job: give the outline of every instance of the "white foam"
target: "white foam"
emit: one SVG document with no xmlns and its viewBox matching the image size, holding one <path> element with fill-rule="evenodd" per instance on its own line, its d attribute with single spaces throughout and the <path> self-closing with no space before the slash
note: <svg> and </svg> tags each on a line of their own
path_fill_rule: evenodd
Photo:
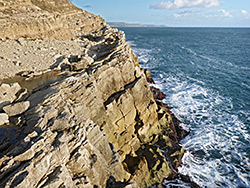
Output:
<svg viewBox="0 0 250 188">
<path fill-rule="evenodd" d="M 202 186 L 215 187 L 224 182 L 229 186 L 232 187 L 236 185 L 235 183 L 228 180 L 223 174 L 219 173 L 217 169 L 223 164 L 218 161 L 218 156 L 223 156 L 222 154 L 230 153 L 234 155 L 231 158 L 226 164 L 229 165 L 235 165 L 230 160 L 240 160 L 246 167 L 248 163 L 245 158 L 238 154 L 241 147 L 239 140 L 243 138 L 249 143 L 248 135 L 244 129 L 242 129 L 243 124 L 236 115 L 231 115 L 230 110 L 234 108 L 231 99 L 224 98 L 217 93 L 195 84 L 190 84 L 171 77 L 168 81 L 174 81 L 175 83 L 170 84 L 171 88 L 166 85 L 166 89 L 169 93 L 168 99 L 171 106 L 174 106 L 173 112 L 181 119 L 187 121 L 190 126 L 196 126 L 191 128 L 191 136 L 182 142 L 183 145 L 187 150 L 194 151 L 200 150 L 204 152 L 203 156 L 209 159 L 209 161 L 201 161 L 192 155 L 189 152 L 184 155 L 183 162 L 184 165 L 179 169 L 181 173 L 188 174 L 197 182 Z M 238 177 L 240 181 L 246 184 L 246 179 Z M 225 163 L 228 156 L 224 156 Z M 230 151 L 234 148 L 235 152 Z"/>
<path fill-rule="evenodd" d="M 190 135 L 180 142 L 187 150 L 183 158 L 183 165 L 178 169 L 181 173 L 189 175 L 196 182 L 203 187 L 235 187 L 240 184 L 247 187 L 250 180 L 246 173 L 250 166 L 249 151 L 242 151 L 243 149 L 250 150 L 250 136 L 245 125 L 240 120 L 237 114 L 233 114 L 234 107 L 231 98 L 227 98 L 222 96 L 217 92 L 211 89 L 207 88 L 205 83 L 197 79 L 178 73 L 178 75 L 171 75 L 159 70 L 158 77 L 153 78 L 156 82 L 155 86 L 162 90 L 166 95 L 166 99 L 162 100 L 174 108 L 172 110 L 178 119 L 182 121 L 181 125 L 187 129 L 191 129 Z M 139 61 L 143 62 L 142 67 L 152 68 L 156 65 L 149 60 L 152 60 L 151 50 L 141 49 L 136 48 L 135 51 L 138 56 Z M 183 46 L 179 47 L 198 57 L 204 58 L 208 61 L 213 61 L 213 65 L 207 66 L 220 66 L 219 61 L 200 55 L 192 50 Z M 245 115 L 246 117 L 250 117 L 249 111 L 242 110 L 240 113 Z M 233 63 L 227 62 L 229 66 L 233 66 Z"/>
<path fill-rule="evenodd" d="M 194 55 L 194 56 L 198 56 L 196 55 L 198 54 L 191 49 L 187 47 L 181 45 L 177 43 L 175 43 L 175 44 L 184 50 Z"/>
<path fill-rule="evenodd" d="M 243 82 L 241 84 L 242 86 L 247 88 L 250 89 L 250 85 L 247 84 Z"/>
<path fill-rule="evenodd" d="M 127 41 L 128 44 L 132 47 L 136 47 L 135 41 Z"/>
<path fill-rule="evenodd" d="M 189 62 L 193 65 L 194 65 L 196 64 L 192 61 Z"/>
<path fill-rule="evenodd" d="M 181 173 L 190 175 L 192 178 L 202 186 L 213 187 L 218 187 L 218 183 L 222 185 L 225 181 L 229 187 L 234 187 L 237 183 L 232 182 L 225 176 L 225 172 L 220 173 L 218 170 L 223 164 L 225 168 L 230 174 L 230 170 L 232 164 L 232 160 L 240 160 L 246 167 L 249 163 L 245 158 L 237 154 L 242 146 L 239 144 L 241 143 L 240 139 L 244 138 L 249 144 L 249 137 L 245 130 L 242 128 L 243 124 L 236 115 L 231 115 L 230 111 L 234 108 L 231 99 L 225 98 L 213 91 L 200 86 L 201 82 L 195 82 L 198 84 L 191 84 L 186 81 L 182 81 L 172 76 L 170 76 L 166 79 L 168 84 L 160 79 L 156 79 L 156 84 L 166 91 L 167 95 L 167 102 L 174 107 L 172 111 L 176 114 L 178 118 L 185 121 L 191 127 L 191 135 L 180 143 L 189 151 L 195 151 L 200 150 L 205 153 L 202 156 L 209 159 L 209 161 L 200 159 L 199 157 L 193 155 L 188 152 L 184 155 L 183 161 L 183 165 L 179 170 Z M 238 177 L 239 181 L 246 183 L 246 178 Z M 223 156 L 224 162 L 220 162 L 219 156 Z M 213 152 L 217 153 L 218 156 L 213 156 Z M 225 155 L 229 153 L 234 156 Z M 235 149 L 235 153 L 231 151 Z"/>
<path fill-rule="evenodd" d="M 142 68 L 146 68 L 146 65 L 145 64 L 149 62 L 149 61 L 152 57 L 150 54 L 150 52 L 153 50 L 151 50 L 136 48 L 134 51 L 138 58 L 138 62 L 141 64 L 143 64 L 142 67 Z"/>
</svg>

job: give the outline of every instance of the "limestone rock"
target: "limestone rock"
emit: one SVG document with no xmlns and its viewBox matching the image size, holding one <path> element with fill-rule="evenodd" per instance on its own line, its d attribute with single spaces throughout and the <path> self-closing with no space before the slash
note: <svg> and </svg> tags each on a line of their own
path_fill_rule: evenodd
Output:
<svg viewBox="0 0 250 188">
<path fill-rule="evenodd" d="M 19 75 L 22 79 L 22 86 L 26 86 L 29 92 L 16 84 L 12 85 L 4 84 L 0 85 L 0 107 L 10 116 L 15 116 L 16 128 L 15 141 L 11 141 L 11 135 L 0 141 L 0 187 L 114 187 L 147 187 L 161 182 L 164 178 L 176 175 L 177 168 L 184 151 L 178 144 L 179 137 L 174 118 L 168 109 L 159 105 L 159 101 L 155 101 L 144 72 L 150 77 L 150 73 L 140 70 L 136 56 L 126 41 L 124 33 L 106 25 L 103 19 L 78 9 L 66 0 L 50 0 L 46 1 L 24 0 L 0 0 L 0 12 L 4 11 L 7 17 L 0 22 L 1 29 L 0 37 L 13 39 L 24 37 L 15 44 L 22 48 L 39 43 L 47 46 L 52 54 L 51 40 L 41 42 L 40 39 L 72 39 L 78 37 L 78 44 L 82 48 L 69 54 L 55 53 L 60 55 L 52 58 L 53 65 L 46 63 L 47 58 L 40 58 L 39 64 L 45 64 L 43 71 L 37 72 L 27 66 Z M 34 52 L 39 58 L 43 54 L 30 48 L 26 55 Z M 66 42 L 52 41 L 63 46 Z M 29 43 L 27 39 L 35 41 Z M 66 44 L 76 45 L 70 42 Z"/>
<path fill-rule="evenodd" d="M 0 126 L 1 126 L 5 124 L 9 123 L 9 119 L 8 115 L 4 113 L 0 113 Z"/>
<path fill-rule="evenodd" d="M 0 26 L 1 30 L 0 34 L 0 38 L 6 39 L 4 38 L 16 39 L 21 37 L 25 38 L 30 37 L 36 38 L 63 39 L 70 39 L 74 38 L 82 33 L 89 33 L 93 32 L 102 28 L 104 24 L 104 20 L 100 17 L 96 16 L 80 9 L 73 5 L 70 1 L 66 0 L 48 0 L 44 1 L 30 0 L 0 0 L 0 12 L 3 15 L 1 19 Z"/>
<path fill-rule="evenodd" d="M 0 89 L 0 111 L 1 111 L 3 107 L 13 102 L 17 97 L 16 95 L 21 89 L 20 85 L 17 83 L 13 83 L 15 84 L 1 84 Z"/>
<path fill-rule="evenodd" d="M 30 102 L 28 101 L 23 101 L 25 102 L 21 102 L 13 104 L 3 107 L 3 109 L 6 113 L 7 114 L 9 115 L 7 116 L 14 116 L 19 115 L 23 113 L 27 110 L 28 110 L 29 106 L 30 106 Z"/>
<path fill-rule="evenodd" d="M 28 98 L 29 94 L 28 90 L 26 89 L 21 89 L 23 90 L 19 91 L 19 95 L 17 99 L 14 101 L 19 102 L 26 100 Z"/>
</svg>

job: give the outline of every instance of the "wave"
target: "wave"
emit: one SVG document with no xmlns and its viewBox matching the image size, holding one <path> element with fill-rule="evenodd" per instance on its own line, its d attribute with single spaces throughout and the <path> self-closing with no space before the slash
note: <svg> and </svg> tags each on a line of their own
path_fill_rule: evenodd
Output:
<svg viewBox="0 0 250 188">
<path fill-rule="evenodd" d="M 183 46 L 177 43 L 174 43 L 182 49 L 185 50 L 190 53 L 194 55 L 195 56 L 199 55 L 191 49 Z"/>
<path fill-rule="evenodd" d="M 156 86 L 162 90 L 168 96 L 163 100 L 173 107 L 172 112 L 184 123 L 180 124 L 186 129 L 191 129 L 191 134 L 181 142 L 183 146 L 187 151 L 182 159 L 183 164 L 179 169 L 180 172 L 191 177 L 196 182 L 203 187 L 250 187 L 249 169 L 250 163 L 250 148 L 249 133 L 245 124 L 239 118 L 238 114 L 234 114 L 234 106 L 231 98 L 222 96 L 217 92 L 212 89 L 208 88 L 204 82 L 188 76 L 183 73 L 173 74 L 169 74 L 159 69 L 155 78 Z M 153 57 L 150 50 L 135 48 L 135 51 L 141 64 L 142 68 L 154 68 L 154 64 L 147 64 Z M 209 58 L 200 56 L 195 52 L 182 46 L 182 48 L 195 55 L 204 58 L 209 61 L 213 60 Z M 249 111 L 242 110 L 246 117 L 250 117 Z M 228 62 L 229 66 L 232 66 L 232 63 Z"/>
<path fill-rule="evenodd" d="M 238 116 L 233 114 L 233 106 L 232 99 L 223 97 L 218 93 L 201 86 L 202 82 L 198 81 L 194 84 L 187 81 L 182 81 L 174 76 L 164 75 L 167 77 L 165 81 L 161 79 L 156 79 L 156 83 L 166 94 L 167 92 L 166 102 L 173 107 L 173 111 L 180 120 L 184 122 L 183 124 L 191 129 L 191 133 L 189 137 L 183 140 L 181 143 L 188 152 L 184 155 L 183 164 L 178 170 L 182 173 L 191 176 L 193 180 L 203 186 L 212 187 L 225 186 L 234 187 L 238 185 L 245 187 L 250 186 L 246 174 L 249 164 L 249 153 L 246 152 L 250 150 L 249 134 L 247 133 L 245 125 L 239 120 Z M 244 146 L 247 150 L 243 151 Z"/>
<path fill-rule="evenodd" d="M 128 44 L 132 47 L 136 47 L 135 41 L 127 41 Z"/>
<path fill-rule="evenodd" d="M 242 65 L 237 65 L 236 63 L 217 58 L 205 55 L 202 55 L 197 52 L 195 52 L 195 50 L 179 44 L 180 43 L 175 43 L 175 45 L 187 52 L 191 54 L 192 56 L 192 58 L 197 58 L 199 61 L 199 63 L 201 63 L 200 61 L 204 62 L 203 61 L 207 64 L 205 65 L 216 69 L 222 70 L 223 68 L 227 70 L 225 71 L 231 71 L 229 72 L 233 74 L 235 73 L 229 69 L 235 70 L 233 69 L 239 69 L 243 71 L 249 71 L 250 69 L 248 66 Z M 194 60 L 189 62 L 193 65 L 200 66 L 197 64 L 195 64 Z M 224 66 L 226 67 L 221 66 L 222 64 L 227 66 Z"/>
<path fill-rule="evenodd" d="M 152 50 L 144 49 L 143 49 L 138 48 L 134 49 L 135 54 L 137 55 L 139 64 L 141 64 L 141 67 L 145 69 L 146 69 L 150 68 L 149 64 L 147 64 L 152 58 L 153 57 L 149 54 L 153 51 Z"/>
</svg>

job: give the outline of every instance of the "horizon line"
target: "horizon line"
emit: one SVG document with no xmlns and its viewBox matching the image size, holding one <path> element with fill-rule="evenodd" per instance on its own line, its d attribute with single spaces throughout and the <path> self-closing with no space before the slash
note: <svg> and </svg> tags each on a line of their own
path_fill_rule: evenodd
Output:
<svg viewBox="0 0 250 188">
<path fill-rule="evenodd" d="M 106 23 L 110 25 L 115 24 L 113 25 L 120 24 L 127 24 L 131 26 L 125 26 L 127 25 L 121 26 L 116 26 L 119 27 L 133 27 L 133 25 L 139 25 L 134 27 L 139 27 L 143 28 L 144 26 L 148 28 L 150 27 L 154 27 L 155 25 L 155 27 L 159 26 L 157 27 L 173 28 L 250 28 L 250 26 L 173 26 L 166 24 L 149 24 L 137 23 L 127 22 L 111 21 L 106 21 Z"/>
</svg>

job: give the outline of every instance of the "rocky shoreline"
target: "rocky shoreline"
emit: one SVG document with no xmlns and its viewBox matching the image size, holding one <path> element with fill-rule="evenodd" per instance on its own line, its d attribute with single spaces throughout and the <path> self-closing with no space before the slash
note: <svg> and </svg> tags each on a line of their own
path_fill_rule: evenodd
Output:
<svg viewBox="0 0 250 188">
<path fill-rule="evenodd" d="M 176 146 L 174 147 L 180 147 L 179 142 L 187 136 L 190 132 L 187 130 L 183 129 L 180 125 L 180 121 L 171 110 L 172 106 L 171 108 L 167 103 L 163 103 L 162 101 L 166 96 L 161 90 L 154 86 L 150 86 L 153 97 L 156 103 L 159 107 L 160 108 L 165 108 L 168 114 L 169 113 L 170 114 L 174 125 L 175 126 L 170 129 L 175 130 L 174 134 L 168 135 L 172 140 L 176 140 Z M 170 157 L 171 155 L 171 150 L 167 149 L 164 153 L 164 155 L 168 160 L 173 168 L 171 169 L 176 173 L 174 173 L 170 176 L 166 178 L 164 178 L 160 185 L 163 187 L 180 187 L 182 186 L 195 188 L 199 188 L 200 186 L 191 180 L 189 176 L 181 174 L 178 172 L 178 168 L 182 163 L 181 161 L 183 156 L 179 156 L 179 160 L 177 165 L 173 165 L 174 160 Z M 155 84 L 154 80 L 151 76 L 151 72 L 146 69 L 141 69 L 143 70 L 149 84 Z M 162 146 L 159 145 L 161 149 Z M 165 150 L 164 147 L 163 150 Z"/>
<path fill-rule="evenodd" d="M 149 71 L 140 69 L 137 58 L 126 41 L 124 33 L 108 26 L 102 18 L 95 16 L 77 8 L 66 0 L 49 0 L 43 3 L 31 0 L 13 1 L 0 0 L 1 25 L 5 28 L 0 34 L 1 41 L 0 54 L 1 75 L 0 80 L 0 187 L 147 187 L 153 185 L 161 186 L 161 182 L 180 176 L 183 181 L 189 182 L 192 187 L 196 186 L 189 178 L 178 174 L 177 168 L 181 163 L 181 159 L 185 150 L 179 145 L 179 141 L 188 133 L 179 127 L 179 121 L 170 110 L 169 106 L 160 101 L 165 97 L 162 92 L 147 83 L 154 83 Z"/>
</svg>

